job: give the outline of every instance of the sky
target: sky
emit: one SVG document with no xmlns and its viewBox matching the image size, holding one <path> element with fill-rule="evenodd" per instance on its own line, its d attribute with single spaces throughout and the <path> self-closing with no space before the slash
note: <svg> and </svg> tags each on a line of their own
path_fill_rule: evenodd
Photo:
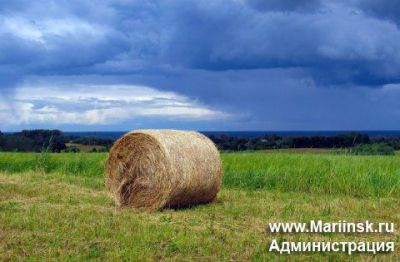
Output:
<svg viewBox="0 0 400 262">
<path fill-rule="evenodd" d="M 394 0 L 223 0 L 166 0 L 162 1 L 94 0 L 44 0 L 40 1 L 20 0 L 0 0 L 0 131 L 15 131 L 23 129 L 54 128 L 69 131 L 110 131 L 146 128 L 165 128 L 207 130 L 400 130 L 400 1 Z"/>
</svg>

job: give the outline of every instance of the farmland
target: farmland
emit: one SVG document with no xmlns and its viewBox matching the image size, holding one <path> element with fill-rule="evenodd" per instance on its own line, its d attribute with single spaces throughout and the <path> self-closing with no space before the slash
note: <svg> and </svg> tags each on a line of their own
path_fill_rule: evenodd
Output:
<svg viewBox="0 0 400 262">
<path fill-rule="evenodd" d="M 395 260 L 400 257 L 399 243 L 400 205 L 400 156 L 366 156 L 332 155 L 328 153 L 258 152 L 222 153 L 225 174 L 222 189 L 216 202 L 179 210 L 166 209 L 153 213 L 141 213 L 127 209 L 116 208 L 104 186 L 103 164 L 107 154 L 103 153 L 56 154 L 44 153 L 0 153 L 0 252 L 2 260 L 28 258 L 35 260 L 46 259 L 63 259 L 76 260 L 89 259 L 112 260 L 117 259 L 156 260 L 160 259 L 195 260 L 258 260 L 277 259 L 286 260 L 287 256 L 267 252 L 272 239 L 285 241 L 396 241 L 396 252 L 377 255 L 388 260 Z M 267 229 L 268 222 L 306 222 L 312 219 L 357 221 L 392 222 L 396 224 L 396 234 L 271 234 Z M 300 253 L 289 255 L 298 260 L 321 260 L 342 261 L 350 258 L 346 253 Z M 354 254 L 351 258 L 374 258 L 371 254 Z"/>
</svg>

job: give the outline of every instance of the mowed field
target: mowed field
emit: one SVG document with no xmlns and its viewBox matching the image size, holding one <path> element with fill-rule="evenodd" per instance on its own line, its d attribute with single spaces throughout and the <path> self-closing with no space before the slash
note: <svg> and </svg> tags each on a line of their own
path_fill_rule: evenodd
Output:
<svg viewBox="0 0 400 262">
<path fill-rule="evenodd" d="M 328 153 L 258 152 L 243 153 L 223 153 L 224 175 L 223 187 L 215 203 L 180 210 L 166 209 L 151 213 L 142 213 L 128 209 L 116 208 L 104 185 L 103 167 L 107 154 L 99 153 L 66 154 L 22 153 L 0 153 L 0 260 L 17 260 L 21 259 L 40 260 L 44 259 L 81 261 L 85 259 L 104 260 L 222 260 L 285 261 L 289 259 L 309 261 L 384 260 L 397 262 L 400 258 L 400 156 L 362 156 L 332 155 Z M 289 255 L 267 252 L 272 239 L 280 241 L 394 241 L 396 249 L 394 253 L 380 254 L 357 253 L 350 256 L 345 253 L 296 253 Z M 353 222 L 369 220 L 373 222 L 394 222 L 396 230 L 394 234 L 342 234 L 338 233 L 312 234 L 271 234 L 267 228 L 268 222 L 306 222 L 320 219 L 330 223 L 342 220 Z"/>
</svg>

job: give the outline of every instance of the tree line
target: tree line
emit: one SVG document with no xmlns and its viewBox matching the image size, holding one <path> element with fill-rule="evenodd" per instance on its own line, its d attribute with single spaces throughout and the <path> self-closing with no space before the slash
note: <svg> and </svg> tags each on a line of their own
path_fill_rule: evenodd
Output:
<svg viewBox="0 0 400 262">
<path fill-rule="evenodd" d="M 331 136 L 300 136 L 284 137 L 276 135 L 267 135 L 255 138 L 240 137 L 223 135 L 210 135 L 209 137 L 217 146 L 220 150 L 227 151 L 259 150 L 297 148 L 327 148 L 331 149 L 346 148 L 367 148 L 360 145 L 374 145 L 374 151 L 378 145 L 384 145 L 395 150 L 400 150 L 400 137 L 369 137 L 368 135 L 355 132 L 350 133 Z M 109 150 L 115 140 L 109 138 L 68 136 L 59 130 L 46 130 L 40 129 L 38 130 L 24 130 L 14 133 L 4 133 L 0 132 L 0 151 L 37 152 L 68 152 L 67 143 L 85 145 L 102 146 Z"/>
<path fill-rule="evenodd" d="M 221 150 L 231 151 L 254 150 L 283 149 L 294 148 L 326 148 L 330 149 L 351 148 L 361 145 L 384 144 L 396 150 L 400 150 L 400 137 L 374 137 L 370 138 L 367 134 L 363 134 L 355 132 L 348 132 L 350 133 L 331 136 L 296 136 L 284 137 L 276 135 L 266 135 L 262 137 L 255 138 L 237 137 L 222 135 L 217 136 L 213 135 L 209 137 L 217 146 Z"/>
<path fill-rule="evenodd" d="M 111 139 L 92 137 L 86 137 L 66 136 L 61 130 L 47 130 L 40 129 L 36 130 L 22 130 L 21 132 L 9 133 L 2 133 L 0 130 L 0 151 L 27 152 L 68 152 L 67 143 L 87 145 L 98 145 L 103 146 L 107 149 L 109 149 L 114 141 Z"/>
</svg>

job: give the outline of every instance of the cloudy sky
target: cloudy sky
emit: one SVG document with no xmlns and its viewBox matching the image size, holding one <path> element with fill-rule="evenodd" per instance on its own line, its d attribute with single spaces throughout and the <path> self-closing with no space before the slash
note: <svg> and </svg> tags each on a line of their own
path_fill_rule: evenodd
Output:
<svg viewBox="0 0 400 262">
<path fill-rule="evenodd" d="M 376 130 L 400 129 L 400 0 L 296 0 L 212 0 L 137 1 L 119 0 L 85 1 L 81 0 L 0 1 L 0 130 L 9 131 L 31 128 L 58 128 L 64 130 L 128 130 L 138 128 L 172 128 L 206 130 Z"/>
</svg>

